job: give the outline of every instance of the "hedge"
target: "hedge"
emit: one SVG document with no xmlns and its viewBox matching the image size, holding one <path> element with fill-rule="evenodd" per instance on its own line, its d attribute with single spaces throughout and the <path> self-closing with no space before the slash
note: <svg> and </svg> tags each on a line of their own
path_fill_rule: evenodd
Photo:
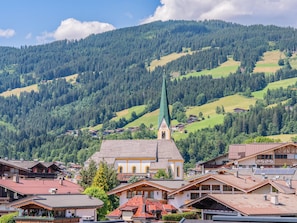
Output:
<svg viewBox="0 0 297 223">
<path fill-rule="evenodd" d="M 184 218 L 187 219 L 198 219 L 198 214 L 195 212 L 185 212 L 183 213 L 169 214 L 162 216 L 162 220 L 167 221 L 179 221 Z"/>
</svg>

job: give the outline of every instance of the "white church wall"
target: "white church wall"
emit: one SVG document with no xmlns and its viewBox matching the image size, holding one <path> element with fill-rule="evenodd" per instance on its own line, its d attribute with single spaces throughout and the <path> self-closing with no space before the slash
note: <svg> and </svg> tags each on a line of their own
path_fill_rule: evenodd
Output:
<svg viewBox="0 0 297 223">
<path fill-rule="evenodd" d="M 133 167 L 135 167 L 136 168 L 135 173 L 146 173 L 147 167 L 149 167 L 151 162 L 152 161 L 142 160 L 116 160 L 114 165 L 116 170 L 119 170 L 120 165 L 122 168 L 122 173 L 133 173 Z"/>
</svg>

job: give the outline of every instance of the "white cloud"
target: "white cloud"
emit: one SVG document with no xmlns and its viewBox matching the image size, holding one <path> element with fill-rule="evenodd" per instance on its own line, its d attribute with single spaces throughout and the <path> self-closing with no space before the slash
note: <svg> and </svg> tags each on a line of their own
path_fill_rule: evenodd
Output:
<svg viewBox="0 0 297 223">
<path fill-rule="evenodd" d="M 10 29 L 5 29 L 7 30 L 0 29 L 0 37 L 10 38 L 10 37 L 14 36 L 16 32 L 14 31 L 16 30 Z"/>
<path fill-rule="evenodd" d="M 72 40 L 77 40 L 82 39 L 92 34 L 96 34 L 101 33 L 115 29 L 115 27 L 110 24 L 96 21 L 82 22 L 77 20 L 73 18 L 69 18 L 67 19 L 62 21 L 58 28 L 53 32 L 43 32 L 41 36 L 37 36 L 37 41 L 39 44 L 43 44 L 54 40 L 65 40 L 63 39 Z"/>
<path fill-rule="evenodd" d="M 73 18 L 69 18 L 63 21 L 62 21 L 60 25 L 53 34 L 53 37 L 57 40 L 61 40 L 65 39 L 72 40 L 76 40 L 84 38 L 90 35 L 91 34 L 96 34 L 108 31 L 115 29 L 115 27 L 110 24 L 106 23 L 97 22 L 97 21 L 82 22 L 77 20 Z"/>
<path fill-rule="evenodd" d="M 53 33 L 45 32 L 43 32 L 41 36 L 38 36 L 36 37 L 38 45 L 39 44 L 44 44 L 54 40 L 53 35 Z"/>
<path fill-rule="evenodd" d="M 168 20 L 193 20 L 216 19 L 226 20 L 227 21 L 251 24 L 272 24 L 286 26 L 290 25 L 297 26 L 297 15 L 295 11 L 297 7 L 297 0 L 160 0 L 161 6 L 157 7 L 153 15 L 146 19 L 141 23 L 146 23 L 159 20 L 165 21 Z"/>
</svg>

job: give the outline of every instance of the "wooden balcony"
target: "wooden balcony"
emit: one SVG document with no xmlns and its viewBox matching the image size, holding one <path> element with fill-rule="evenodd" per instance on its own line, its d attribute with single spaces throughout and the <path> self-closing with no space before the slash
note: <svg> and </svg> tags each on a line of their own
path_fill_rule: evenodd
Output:
<svg viewBox="0 0 297 223">
<path fill-rule="evenodd" d="M 256 164 L 259 165 L 274 165 L 275 163 L 273 159 L 256 159 Z"/>
<path fill-rule="evenodd" d="M 16 223 L 52 223 L 78 223 L 80 219 L 79 217 L 71 217 L 67 218 L 59 217 L 58 218 L 52 217 L 48 217 L 30 216 L 25 216 L 21 217 L 19 216 L 14 218 Z"/>
</svg>

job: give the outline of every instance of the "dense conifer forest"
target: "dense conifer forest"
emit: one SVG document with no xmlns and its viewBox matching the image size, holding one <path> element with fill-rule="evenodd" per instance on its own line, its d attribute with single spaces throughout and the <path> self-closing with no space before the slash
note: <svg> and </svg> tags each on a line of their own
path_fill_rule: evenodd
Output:
<svg viewBox="0 0 297 223">
<path fill-rule="evenodd" d="M 214 20 L 198 22 L 190 21 L 178 21 L 158 22 L 127 28 L 120 29 L 88 37 L 78 41 L 61 41 L 35 46 L 24 46 L 20 48 L 0 47 L 0 93 L 8 90 L 38 84 L 38 91 L 23 92 L 18 96 L 0 97 L 0 156 L 12 159 L 40 159 L 48 161 L 58 160 L 62 161 L 83 163 L 100 145 L 103 136 L 99 132 L 96 138 L 84 129 L 103 123 L 103 129 L 120 128 L 132 120 L 121 120 L 115 123 L 110 121 L 117 111 L 139 105 L 146 105 L 146 109 L 141 115 L 157 109 L 159 105 L 162 75 L 166 74 L 169 100 L 170 105 L 178 102 L 185 106 L 198 106 L 223 97 L 239 93 L 249 96 L 251 92 L 263 89 L 272 82 L 297 76 L 297 70 L 293 69 L 287 61 L 281 61 L 283 67 L 274 74 L 254 73 L 254 67 L 264 53 L 271 50 L 279 50 L 285 53 L 288 59 L 296 50 L 297 29 L 258 25 L 246 26 Z M 297 133 L 297 97 L 293 87 L 269 91 L 263 100 L 250 108 L 249 112 L 241 114 L 225 114 L 224 124 L 190 133 L 187 138 L 176 142 L 186 162 L 190 165 L 201 160 L 205 160 L 226 152 L 230 143 L 243 143 L 247 138 L 285 133 Z M 187 78 L 173 79 L 170 74 L 177 73 L 182 76 L 190 72 L 216 68 L 230 57 L 241 63 L 237 71 L 225 77 L 215 78 L 209 75 Z M 152 61 L 173 53 L 188 52 L 192 52 L 153 70 L 147 69 Z M 141 132 L 135 135 L 128 133 L 112 137 L 133 138 L 150 138 L 157 137 L 142 125 Z M 75 83 L 66 81 L 64 77 L 78 73 Z M 75 130 L 76 134 L 65 134 L 70 130 Z"/>
</svg>

